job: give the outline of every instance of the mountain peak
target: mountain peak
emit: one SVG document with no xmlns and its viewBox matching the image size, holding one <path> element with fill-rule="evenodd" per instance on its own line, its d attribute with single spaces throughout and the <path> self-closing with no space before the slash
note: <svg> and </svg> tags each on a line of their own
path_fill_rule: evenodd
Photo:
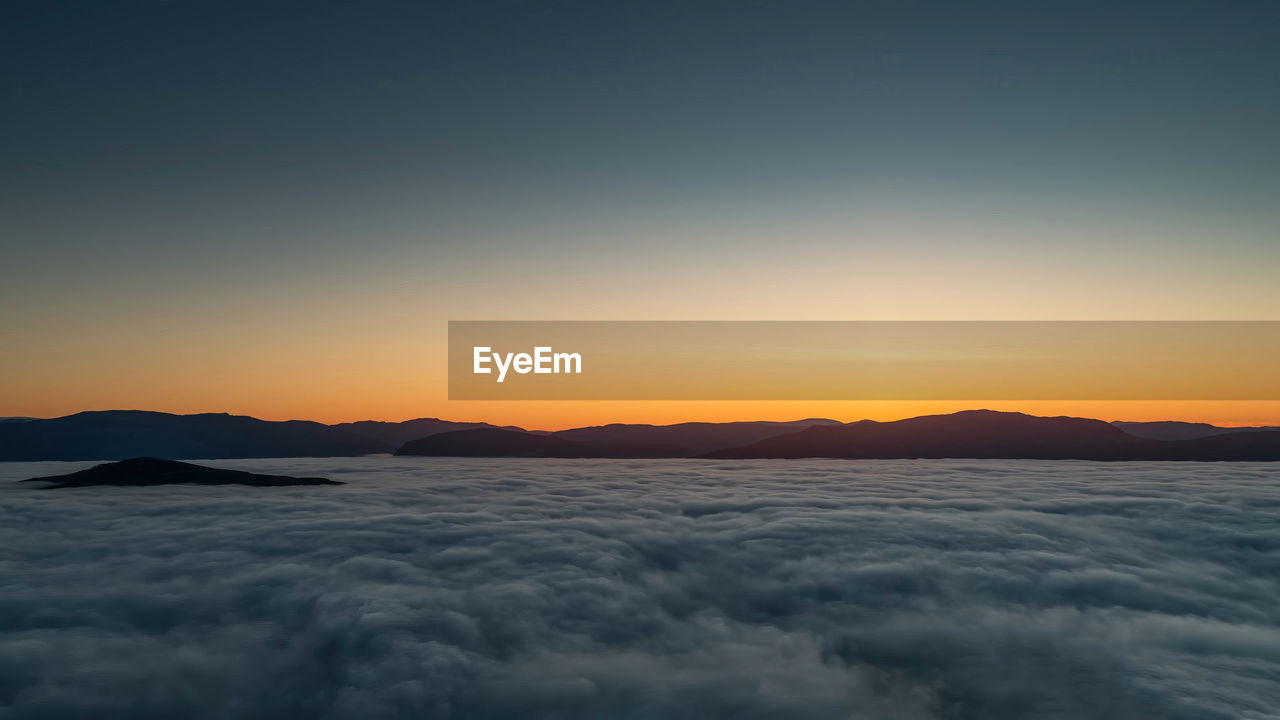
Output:
<svg viewBox="0 0 1280 720">
<path fill-rule="evenodd" d="M 31 478 L 22 482 L 46 482 L 46 489 L 111 485 L 136 487 L 178 484 L 217 485 L 245 485 L 263 487 L 310 485 L 340 485 L 344 483 L 322 478 L 301 478 L 277 475 L 267 475 L 235 470 L 217 468 L 151 457 L 139 457 L 102 464 L 66 475 Z"/>
</svg>

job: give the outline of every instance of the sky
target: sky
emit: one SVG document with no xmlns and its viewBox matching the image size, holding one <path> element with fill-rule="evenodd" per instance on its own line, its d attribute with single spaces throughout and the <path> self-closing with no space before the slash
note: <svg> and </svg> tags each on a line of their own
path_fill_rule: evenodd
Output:
<svg viewBox="0 0 1280 720">
<path fill-rule="evenodd" d="M 613 421 L 897 417 L 953 407 L 940 403 L 459 403 L 446 400 L 447 320 L 1277 319 L 1280 306 L 1280 145 L 1273 137 L 1280 120 L 1280 8 L 1269 2 L 883 2 L 430 3 L 40 2 L 7 4 L 0 28 L 0 166 L 0 415 L 53 416 L 89 409 L 130 408 L 334 421 L 432 416 L 553 427 Z M 1280 404 L 1018 404 L 1016 409 L 1123 418 L 1280 424 Z"/>
</svg>

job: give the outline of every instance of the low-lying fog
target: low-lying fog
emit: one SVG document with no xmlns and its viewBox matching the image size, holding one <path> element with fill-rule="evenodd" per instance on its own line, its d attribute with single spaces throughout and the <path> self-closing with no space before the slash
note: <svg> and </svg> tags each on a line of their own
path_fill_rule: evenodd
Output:
<svg viewBox="0 0 1280 720">
<path fill-rule="evenodd" d="M 381 458 L 211 461 L 214 466 L 343 480 L 345 486 L 294 488 L 202 487 L 39 489 L 9 481 L 79 469 L 91 463 L 0 463 L 0 718 L 730 718 L 1117 718 L 1274 718 L 1280 703 L 1280 465 L 989 461 L 684 461 Z"/>
</svg>

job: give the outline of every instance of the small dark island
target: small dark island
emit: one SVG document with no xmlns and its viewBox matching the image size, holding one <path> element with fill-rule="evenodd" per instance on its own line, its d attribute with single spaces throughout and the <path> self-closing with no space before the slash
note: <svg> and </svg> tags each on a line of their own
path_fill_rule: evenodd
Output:
<svg viewBox="0 0 1280 720">
<path fill-rule="evenodd" d="M 84 470 L 64 475 L 33 478 L 22 481 L 50 483 L 43 489 L 98 486 L 127 486 L 136 487 L 178 484 L 216 485 L 243 485 L 261 487 L 340 485 L 344 483 L 323 478 L 301 478 L 279 475 L 268 475 L 228 469 L 213 468 L 187 463 L 150 457 L 141 457 L 102 464 Z"/>
</svg>

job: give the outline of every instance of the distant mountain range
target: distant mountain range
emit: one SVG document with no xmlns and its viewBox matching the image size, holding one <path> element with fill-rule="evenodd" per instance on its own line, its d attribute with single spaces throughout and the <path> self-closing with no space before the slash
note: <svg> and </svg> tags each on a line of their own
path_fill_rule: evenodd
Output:
<svg viewBox="0 0 1280 720">
<path fill-rule="evenodd" d="M 1168 422 L 1117 422 L 976 410 L 889 422 L 861 421 L 847 424 L 820 418 L 781 422 L 682 423 L 671 425 L 615 424 L 548 432 L 527 431 L 516 427 L 423 418 L 396 423 L 369 421 L 328 425 L 306 421 L 275 422 L 224 414 L 177 415 L 143 411 L 86 412 L 55 419 L 13 419 L 0 422 L 0 461 L 71 460 L 117 460 L 143 456 L 185 459 L 354 456 L 378 453 L 425 456 L 647 458 L 663 457 L 748 458 L 1003 458 L 1119 460 L 1280 460 L 1280 428 L 1226 428 L 1198 423 Z"/>
<path fill-rule="evenodd" d="M 639 444 L 668 447 L 673 456 L 697 456 L 722 448 L 739 446 L 774 436 L 816 426 L 837 426 L 843 424 L 836 420 L 816 418 L 785 422 L 731 422 L 723 423 L 691 422 L 658 426 L 643 424 L 613 424 L 563 430 L 549 434 L 554 438 L 592 444 Z"/>
<path fill-rule="evenodd" d="M 329 425 L 307 421 L 265 421 L 250 417 L 221 414 L 178 415 L 144 411 L 104 411 L 80 413 L 64 417 L 0 423 L 0 461 L 76 460 L 116 460 L 145 456 L 179 459 L 355 456 L 377 453 L 391 453 L 409 440 L 444 431 L 493 426 L 483 423 L 460 423 L 428 418 L 392 423 L 370 421 Z"/>
<path fill-rule="evenodd" d="M 1265 431 L 1227 433 L 1185 440 L 1155 440 L 1136 436 L 1117 426 L 1100 420 L 1064 417 L 1039 417 L 1016 413 L 975 410 L 946 415 L 926 416 L 885 423 L 866 421 L 838 426 L 808 428 L 795 433 L 768 438 L 745 446 L 719 450 L 705 455 L 711 458 L 796 458 L 817 457 L 859 459 L 935 458 L 1128 460 L 1267 461 L 1280 460 L 1280 433 Z"/>
<path fill-rule="evenodd" d="M 1190 440 L 1218 435 L 1255 431 L 1280 431 L 1280 426 L 1240 427 L 1221 427 L 1203 423 L 1195 423 L 1175 421 L 1137 422 L 1116 421 L 1112 423 L 1129 434 L 1148 439 L 1159 440 Z"/>
<path fill-rule="evenodd" d="M 499 429 L 472 429 L 440 433 L 408 442 L 395 453 L 399 455 L 471 457 L 613 458 L 631 458 L 688 457 L 678 447 L 640 443 L 585 442 L 564 439 L 552 434 L 539 434 Z"/>
<path fill-rule="evenodd" d="M 493 428 L 498 427 L 487 423 L 467 423 L 447 421 L 434 418 L 420 418 L 401 422 L 363 421 L 337 424 L 330 427 L 362 437 L 379 444 L 379 452 L 393 452 L 409 441 L 443 432 L 481 428 Z M 520 431 L 523 429 L 512 426 L 505 426 L 501 429 Z"/>
</svg>

